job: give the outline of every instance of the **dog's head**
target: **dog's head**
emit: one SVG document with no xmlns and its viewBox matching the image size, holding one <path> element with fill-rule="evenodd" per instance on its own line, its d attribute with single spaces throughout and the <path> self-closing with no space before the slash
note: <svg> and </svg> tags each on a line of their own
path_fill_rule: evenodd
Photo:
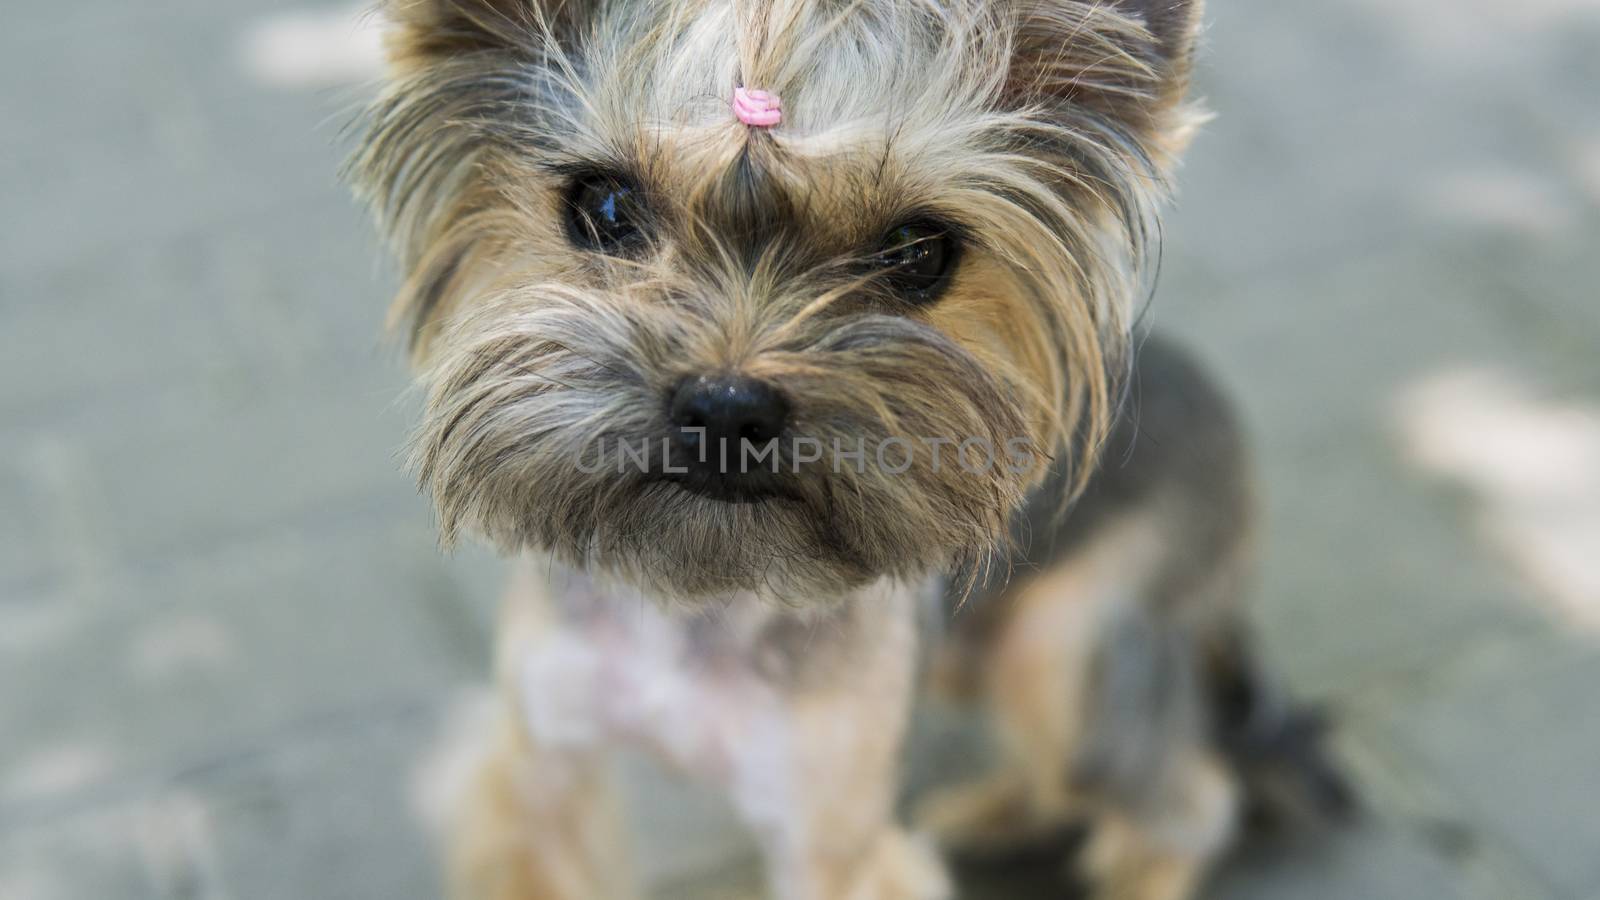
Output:
<svg viewBox="0 0 1600 900">
<path fill-rule="evenodd" d="M 681 599 L 752 590 L 793 599 L 830 595 L 871 578 L 921 573 L 978 559 L 1003 536 L 1008 518 L 1051 460 L 1084 473 L 1113 413 L 1132 306 L 1140 293 L 1161 185 L 1198 116 L 1183 101 L 1200 0 L 391 0 L 393 77 L 373 109 L 351 172 L 394 242 L 407 274 L 394 319 L 408 334 L 431 399 L 413 453 L 448 540 L 465 527 L 511 549 L 534 547 Z M 782 121 L 752 124 L 729 108 L 739 87 L 776 94 Z"/>
</svg>

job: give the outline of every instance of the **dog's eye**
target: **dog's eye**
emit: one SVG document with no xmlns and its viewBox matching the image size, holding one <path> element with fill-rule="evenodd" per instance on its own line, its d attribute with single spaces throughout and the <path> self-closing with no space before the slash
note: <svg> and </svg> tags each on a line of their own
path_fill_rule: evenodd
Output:
<svg viewBox="0 0 1600 900">
<path fill-rule="evenodd" d="M 908 302 L 926 304 L 937 300 L 948 285 L 960 255 L 961 244 L 950 226 L 934 221 L 921 220 L 904 224 L 893 229 L 886 236 L 876 257 L 877 263 L 885 269 L 883 281 L 893 292 Z"/>
<path fill-rule="evenodd" d="M 566 203 L 569 235 L 574 244 L 582 248 L 612 255 L 626 254 L 642 243 L 645 212 L 639 189 L 626 181 L 614 176 L 599 175 L 580 178 L 570 187 Z"/>
</svg>

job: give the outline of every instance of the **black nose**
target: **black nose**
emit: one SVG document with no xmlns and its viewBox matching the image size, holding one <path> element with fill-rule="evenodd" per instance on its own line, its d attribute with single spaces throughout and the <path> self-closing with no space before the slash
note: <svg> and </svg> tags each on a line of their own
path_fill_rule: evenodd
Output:
<svg viewBox="0 0 1600 900">
<path fill-rule="evenodd" d="M 787 424 L 790 406 L 783 394 L 771 385 L 758 379 L 735 375 L 705 375 L 686 378 L 678 386 L 672 399 L 670 415 L 672 425 L 680 430 L 680 441 L 690 447 L 700 447 L 701 429 L 706 444 L 714 455 L 724 439 L 730 452 L 737 452 L 742 446 L 740 440 L 748 440 L 758 448 L 779 437 Z"/>
</svg>

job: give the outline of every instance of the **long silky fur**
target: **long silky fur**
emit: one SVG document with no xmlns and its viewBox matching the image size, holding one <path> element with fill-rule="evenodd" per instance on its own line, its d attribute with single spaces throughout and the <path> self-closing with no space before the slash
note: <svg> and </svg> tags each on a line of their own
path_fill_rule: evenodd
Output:
<svg viewBox="0 0 1600 900">
<path fill-rule="evenodd" d="M 933 436 L 1028 439 L 1034 452 L 1086 478 L 1116 408 L 1133 308 L 1147 281 L 1166 174 L 1199 114 L 1181 102 L 1198 3 L 1174 21 L 1155 4 L 953 0 L 391 0 L 393 78 L 370 110 L 349 173 L 388 233 L 407 276 L 393 310 L 429 386 L 429 413 L 414 442 L 414 465 L 437 506 L 447 540 L 464 528 L 484 533 L 508 549 L 534 546 L 689 599 L 743 589 L 785 597 L 827 595 L 874 577 L 969 567 L 1005 539 L 1007 521 L 1044 468 L 1018 475 L 999 465 L 980 478 L 919 453 L 910 472 L 801 473 L 786 499 L 752 506 L 714 503 L 650 479 L 579 473 L 574 463 L 601 438 L 659 441 L 666 433 L 662 396 L 680 376 L 732 368 L 779 383 L 796 405 L 795 432 L 821 441 Z M 907 213 L 937 214 L 960 225 L 970 254 L 948 297 L 932 310 L 896 310 L 859 271 L 876 235 Z M 623 171 L 642 185 L 659 220 L 647 251 L 629 260 L 599 260 L 573 250 L 562 227 L 562 190 L 574 171 Z M 771 131 L 745 128 L 726 109 L 735 85 L 759 86 L 783 96 L 784 125 Z"/>
</svg>

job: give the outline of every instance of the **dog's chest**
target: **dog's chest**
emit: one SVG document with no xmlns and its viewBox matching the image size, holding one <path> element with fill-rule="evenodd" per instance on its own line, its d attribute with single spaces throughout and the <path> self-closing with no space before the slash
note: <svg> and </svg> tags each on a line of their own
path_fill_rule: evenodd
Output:
<svg viewBox="0 0 1600 900">
<path fill-rule="evenodd" d="M 818 658 L 807 651 L 829 652 L 829 623 L 755 604 L 736 602 L 712 612 L 670 611 L 637 596 L 601 591 L 585 579 L 572 578 L 548 596 L 548 615 L 539 629 L 520 637 L 510 648 L 509 673 L 516 681 L 521 709 L 530 737 L 547 747 L 581 749 L 627 743 L 656 753 L 686 772 L 721 783 L 744 781 L 785 752 L 788 725 L 784 708 Z"/>
</svg>

